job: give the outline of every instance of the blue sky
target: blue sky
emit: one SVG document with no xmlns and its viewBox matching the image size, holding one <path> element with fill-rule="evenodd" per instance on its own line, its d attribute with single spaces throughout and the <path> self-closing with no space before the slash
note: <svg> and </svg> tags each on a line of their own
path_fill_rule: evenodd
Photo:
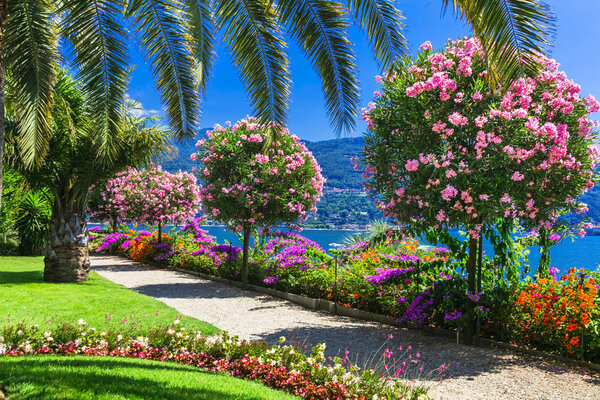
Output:
<svg viewBox="0 0 600 400">
<path fill-rule="evenodd" d="M 593 94 L 600 99 L 600 24 L 597 19 L 600 14 L 600 0 L 549 0 L 558 18 L 558 24 L 551 56 L 559 62 L 570 78 L 581 85 L 583 95 Z M 291 131 L 307 141 L 334 139 L 336 135 L 327 119 L 319 78 L 291 40 L 290 51 L 293 83 L 288 125 Z M 203 104 L 201 126 L 206 127 L 229 120 L 235 121 L 252 113 L 244 88 L 225 48 L 220 46 L 217 51 L 217 60 Z M 447 39 L 470 34 L 470 29 L 451 12 L 442 15 L 442 0 L 408 0 L 398 2 L 406 17 L 405 35 L 408 41 L 410 54 L 414 54 L 421 43 L 429 39 L 435 48 L 441 47 Z M 129 95 L 140 102 L 147 114 L 160 113 L 161 103 L 148 67 L 139 55 L 131 54 L 136 67 L 131 80 Z M 360 75 L 362 107 L 371 100 L 373 91 L 378 89 L 373 77 L 381 73 L 373 59 L 371 50 L 364 36 L 358 29 L 352 29 L 352 40 L 355 44 Z M 362 135 L 366 128 L 365 124 L 359 120 L 353 136 Z M 599 119 L 600 115 L 596 114 L 594 119 Z"/>
</svg>

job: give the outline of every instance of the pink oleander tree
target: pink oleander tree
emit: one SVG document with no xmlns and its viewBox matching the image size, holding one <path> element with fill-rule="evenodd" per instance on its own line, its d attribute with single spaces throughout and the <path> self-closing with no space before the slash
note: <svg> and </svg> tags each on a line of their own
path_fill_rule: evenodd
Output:
<svg viewBox="0 0 600 400">
<path fill-rule="evenodd" d="M 104 189 L 100 194 L 101 201 L 94 212 L 96 216 L 114 221 L 131 221 L 158 227 L 158 242 L 162 244 L 162 230 L 167 223 L 183 223 L 196 215 L 200 207 L 200 194 L 196 178 L 193 174 L 185 172 L 170 173 L 162 170 L 161 166 L 152 165 L 150 168 L 139 170 L 131 168 L 119 173 L 112 179 L 108 181 Z"/>
<path fill-rule="evenodd" d="M 495 90 L 488 85 L 486 56 L 478 39 L 464 39 L 448 43 L 443 51 L 434 52 L 430 43 L 426 42 L 415 60 L 406 58 L 396 63 L 380 81 L 383 87 L 375 93 L 375 99 L 362 114 L 368 125 L 361 162 L 367 190 L 383 199 L 377 203 L 385 214 L 408 226 L 414 233 L 422 233 L 431 228 L 447 232 L 451 228 L 462 228 L 469 233 L 469 256 L 466 264 L 469 291 L 475 292 L 476 254 L 480 235 L 499 221 L 517 222 L 529 229 L 547 232 L 560 214 L 572 211 L 582 212 L 587 208 L 577 198 L 599 180 L 594 170 L 599 154 L 594 144 L 595 134 L 588 114 L 599 110 L 600 104 L 591 96 L 581 98 L 579 85 L 569 80 L 555 61 L 539 57 L 539 74 L 534 78 L 522 78 L 515 81 L 505 90 Z"/>
<path fill-rule="evenodd" d="M 202 165 L 198 170 L 198 176 L 204 183 L 200 190 L 200 196 L 204 209 L 214 220 L 226 223 L 234 232 L 243 232 L 244 237 L 242 279 L 243 284 L 247 284 L 248 266 L 248 252 L 251 233 L 255 228 L 268 228 L 281 222 L 296 228 L 298 222 L 307 219 L 309 211 L 316 212 L 315 205 L 322 195 L 324 180 L 321 174 L 321 169 L 312 155 L 298 137 L 290 134 L 287 129 L 273 123 L 259 124 L 255 118 L 249 117 L 230 126 L 223 126 L 216 125 L 212 131 L 207 132 L 207 138 L 200 140 L 197 144 L 198 152 L 191 155 L 191 159 L 200 161 Z"/>
<path fill-rule="evenodd" d="M 126 216 L 124 212 L 124 208 L 125 200 L 122 194 L 122 188 L 125 181 L 126 175 L 120 172 L 115 178 L 110 179 L 102 186 L 98 188 L 94 187 L 89 206 L 89 215 L 95 220 L 107 222 L 111 227 L 113 232 L 116 232 L 118 224 L 126 221 Z"/>
</svg>

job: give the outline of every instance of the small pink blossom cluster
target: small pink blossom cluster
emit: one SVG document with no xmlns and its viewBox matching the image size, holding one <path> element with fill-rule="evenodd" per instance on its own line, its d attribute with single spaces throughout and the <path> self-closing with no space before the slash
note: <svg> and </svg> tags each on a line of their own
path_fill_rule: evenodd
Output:
<svg viewBox="0 0 600 400">
<path fill-rule="evenodd" d="M 114 215 L 120 221 L 131 221 L 151 225 L 164 225 L 168 223 L 182 223 L 193 217 L 198 213 L 200 206 L 200 192 L 194 174 L 183 172 L 171 173 L 162 170 L 161 166 L 152 165 L 149 169 L 138 170 L 130 168 L 117 174 L 114 178 L 108 181 L 100 196 L 103 201 L 100 207 L 101 212 L 94 214 L 99 217 L 110 218 Z"/>
<path fill-rule="evenodd" d="M 385 214 L 405 223 L 427 227 L 466 226 L 475 237 L 484 225 L 501 218 L 517 219 L 531 229 L 550 228 L 560 214 L 569 211 L 580 212 L 586 208 L 576 198 L 594 186 L 598 179 L 595 168 L 599 161 L 599 153 L 594 143 L 596 123 L 589 119 L 589 114 L 600 110 L 600 104 L 593 96 L 581 97 L 580 87 L 559 70 L 555 61 L 539 57 L 540 73 L 534 78 L 519 78 L 504 91 L 490 86 L 487 76 L 486 56 L 480 42 L 472 37 L 448 43 L 443 51 L 433 52 L 429 41 L 420 47 L 425 52 L 416 62 L 404 64 L 398 63 L 380 80 L 383 86 L 363 114 L 369 128 L 361 165 L 367 189 L 385 199 L 378 204 Z"/>
<path fill-rule="evenodd" d="M 246 226 L 265 227 L 280 223 L 294 224 L 307 218 L 310 211 L 316 212 L 315 205 L 322 195 L 324 180 L 316 160 L 297 136 L 290 134 L 288 130 L 274 123 L 259 124 L 255 118 L 249 117 L 229 126 L 217 125 L 207 133 L 207 138 L 198 141 L 196 159 L 202 164 L 197 173 L 204 183 L 200 191 L 200 197 L 207 213 L 216 220 L 232 224 L 233 230 L 240 231 Z"/>
</svg>

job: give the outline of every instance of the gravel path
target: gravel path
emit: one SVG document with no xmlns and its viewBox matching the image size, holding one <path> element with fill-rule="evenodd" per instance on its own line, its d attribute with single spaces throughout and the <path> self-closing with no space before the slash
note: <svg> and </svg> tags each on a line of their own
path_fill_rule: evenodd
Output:
<svg viewBox="0 0 600 400">
<path fill-rule="evenodd" d="M 413 331 L 309 310 L 284 300 L 169 270 L 152 269 L 117 257 L 92 256 L 92 268 L 99 274 L 115 282 L 157 299 L 187 315 L 210 323 L 242 338 L 274 342 L 281 336 L 310 345 L 325 341 L 329 355 L 343 354 L 346 349 L 350 350 L 349 358 L 363 361 L 383 347 L 396 351 L 400 345 L 405 351 L 410 344 L 413 360 L 418 352 L 426 371 L 435 369 L 444 363 L 449 365 L 442 383 L 437 377 L 430 380 L 431 394 L 435 399 L 491 399 L 527 399 L 544 400 L 549 399 L 600 400 L 600 377 L 583 371 L 570 369 L 548 360 L 515 354 L 501 349 L 470 347 L 457 344 L 446 338 L 434 337 L 419 331 Z"/>
</svg>

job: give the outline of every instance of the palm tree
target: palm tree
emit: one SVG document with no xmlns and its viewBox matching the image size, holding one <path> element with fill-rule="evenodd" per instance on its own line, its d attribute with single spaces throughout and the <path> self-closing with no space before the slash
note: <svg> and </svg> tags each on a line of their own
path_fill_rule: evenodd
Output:
<svg viewBox="0 0 600 400">
<path fill-rule="evenodd" d="M 118 130 L 113 139 L 116 143 L 110 158 L 97 158 L 96 154 L 103 143 L 99 140 L 91 109 L 87 98 L 74 80 L 64 72 L 59 72 L 54 89 L 54 100 L 50 118 L 51 130 L 46 156 L 35 169 L 28 168 L 25 154 L 20 147 L 12 112 L 9 113 L 7 136 L 7 166 L 21 174 L 30 188 L 45 195 L 51 205 L 51 214 L 47 226 L 47 239 L 45 243 L 45 259 L 44 280 L 54 282 L 77 282 L 87 280 L 89 269 L 87 216 L 87 206 L 92 186 L 101 184 L 128 166 L 139 167 L 159 160 L 162 155 L 173 150 L 166 131 L 145 118 L 140 118 L 129 113 L 116 120 Z"/>
<path fill-rule="evenodd" d="M 326 0 L 0 0 L 0 196 L 2 192 L 2 158 L 4 135 L 4 89 L 6 76 L 12 81 L 20 147 L 24 160 L 30 168 L 39 164 L 47 151 L 51 134 L 50 117 L 57 63 L 61 60 L 58 43 L 66 48 L 88 100 L 99 143 L 97 157 L 112 158 L 117 144 L 120 113 L 127 85 L 128 61 L 127 44 L 133 40 L 150 63 L 171 129 L 178 139 L 196 135 L 199 113 L 199 101 L 212 70 L 217 33 L 221 36 L 245 84 L 255 111 L 261 118 L 285 122 L 290 86 L 290 72 L 286 38 L 292 38 L 311 62 L 321 81 L 328 115 L 338 133 L 353 128 L 359 101 L 356 61 L 348 33 L 351 20 L 363 29 L 382 68 L 387 68 L 406 48 L 402 30 L 402 14 L 393 0 L 349 0 L 340 3 Z M 465 18 L 490 54 L 490 78 L 505 82 L 532 70 L 531 55 L 547 46 L 553 27 L 553 18 L 543 0 L 442 0 L 443 6 Z"/>
</svg>

